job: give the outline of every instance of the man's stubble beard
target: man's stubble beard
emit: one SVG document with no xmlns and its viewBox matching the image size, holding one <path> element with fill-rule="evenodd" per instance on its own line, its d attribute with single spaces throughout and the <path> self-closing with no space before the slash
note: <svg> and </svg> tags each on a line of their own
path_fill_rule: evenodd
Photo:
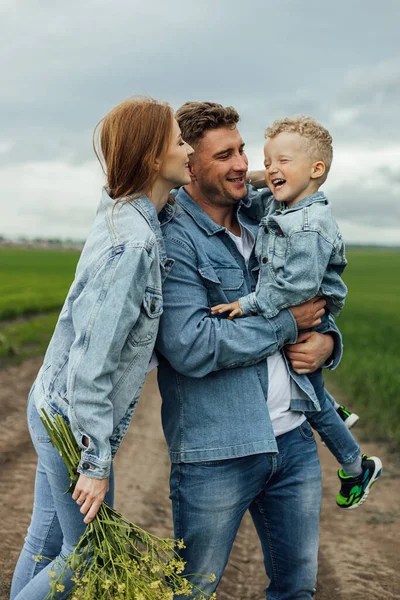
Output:
<svg viewBox="0 0 400 600">
<path fill-rule="evenodd" d="M 239 198 L 235 198 L 226 193 L 221 193 L 221 191 L 217 188 L 211 184 L 208 184 L 207 181 L 201 181 L 201 184 L 198 180 L 198 187 L 201 194 L 204 199 L 210 204 L 217 207 L 235 207 L 247 194 L 247 190 L 245 186 L 244 187 L 243 195 Z"/>
</svg>

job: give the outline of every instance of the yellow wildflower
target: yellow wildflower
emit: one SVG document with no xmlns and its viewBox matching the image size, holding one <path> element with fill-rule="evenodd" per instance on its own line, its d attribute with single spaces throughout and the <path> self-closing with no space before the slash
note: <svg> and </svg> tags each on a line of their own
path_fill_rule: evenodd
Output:
<svg viewBox="0 0 400 600">
<path fill-rule="evenodd" d="M 37 562 L 38 562 L 42 560 L 43 556 L 41 555 L 33 555 L 32 557 L 36 563 Z"/>
</svg>

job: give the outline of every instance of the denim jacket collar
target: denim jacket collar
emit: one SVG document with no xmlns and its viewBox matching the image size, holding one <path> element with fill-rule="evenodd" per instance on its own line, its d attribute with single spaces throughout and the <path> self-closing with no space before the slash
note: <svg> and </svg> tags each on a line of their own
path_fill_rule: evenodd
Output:
<svg viewBox="0 0 400 600">
<path fill-rule="evenodd" d="M 226 231 L 225 227 L 217 224 L 212 219 L 190 196 L 182 186 L 174 197 L 180 205 L 188 212 L 200 228 L 202 229 L 210 236 L 222 231 Z M 252 201 L 247 195 L 246 197 L 242 199 L 238 205 L 238 210 L 242 204 L 245 206 L 249 206 Z"/>
<path fill-rule="evenodd" d="M 175 197 L 177 201 L 194 220 L 200 228 L 204 230 L 209 236 L 221 231 L 225 231 L 225 227 L 217 224 L 211 218 L 191 197 L 182 186 Z"/>
<path fill-rule="evenodd" d="M 303 209 L 306 207 L 318 202 L 322 202 L 328 205 L 328 199 L 322 191 L 319 191 L 306 197 L 294 205 L 290 207 L 286 207 L 286 203 L 282 208 L 278 207 L 276 210 L 277 213 L 283 213 L 287 214 L 288 212 L 292 212 Z"/>
</svg>

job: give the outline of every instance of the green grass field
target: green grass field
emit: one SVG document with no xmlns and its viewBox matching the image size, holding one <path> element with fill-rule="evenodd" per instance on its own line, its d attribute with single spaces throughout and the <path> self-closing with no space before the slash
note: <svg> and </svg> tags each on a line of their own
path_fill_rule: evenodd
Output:
<svg viewBox="0 0 400 600">
<path fill-rule="evenodd" d="M 0 248 L 0 321 L 26 314 L 45 312 L 59 308 L 63 302 L 74 276 L 74 272 L 79 255 L 78 252 L 47 250 L 17 249 Z"/>
<path fill-rule="evenodd" d="M 336 321 L 343 335 L 344 345 L 344 355 L 340 366 L 328 377 L 350 402 L 352 408 L 360 414 L 368 432 L 378 439 L 388 440 L 400 446 L 400 312 L 399 308 L 400 288 L 400 250 L 372 249 L 361 249 L 349 248 L 346 253 L 349 263 L 343 277 L 349 290 L 345 308 Z"/>
<path fill-rule="evenodd" d="M 327 381 L 339 390 L 351 407 L 359 413 L 370 435 L 377 439 L 385 439 L 400 447 L 400 315 L 398 309 L 400 293 L 400 250 L 360 249 L 350 248 L 347 252 L 349 263 L 344 275 L 349 292 L 345 308 L 337 321 L 344 337 L 344 357 L 337 371 L 327 374 Z M 75 252 L 5 249 L 0 249 L 0 363 L 18 362 L 26 357 L 43 353 L 54 328 L 58 314 L 73 278 L 79 254 Z M 17 319 L 24 315 L 30 315 L 29 319 Z"/>
</svg>

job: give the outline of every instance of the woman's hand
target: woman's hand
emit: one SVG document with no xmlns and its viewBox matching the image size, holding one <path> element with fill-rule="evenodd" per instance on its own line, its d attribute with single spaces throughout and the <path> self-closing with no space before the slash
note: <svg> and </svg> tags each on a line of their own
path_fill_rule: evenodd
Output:
<svg viewBox="0 0 400 600">
<path fill-rule="evenodd" d="M 299 335 L 296 344 L 285 346 L 285 352 L 295 372 L 299 374 L 307 374 L 313 372 L 322 366 L 332 354 L 334 347 L 333 337 L 328 334 L 321 334 L 317 332 L 307 332 Z"/>
<path fill-rule="evenodd" d="M 93 520 L 99 509 L 109 488 L 109 478 L 103 479 L 98 479 L 90 478 L 80 473 L 80 475 L 72 497 L 77 503 L 81 507 L 80 512 L 86 516 L 84 519 L 84 523 L 88 524 Z"/>
</svg>

